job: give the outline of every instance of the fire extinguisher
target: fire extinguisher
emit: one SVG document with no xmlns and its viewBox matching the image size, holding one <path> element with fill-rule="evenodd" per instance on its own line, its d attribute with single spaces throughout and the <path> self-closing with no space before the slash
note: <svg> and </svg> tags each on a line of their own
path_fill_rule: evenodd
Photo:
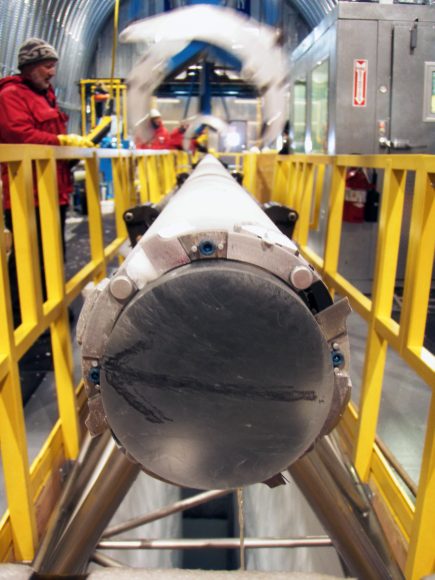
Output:
<svg viewBox="0 0 435 580">
<path fill-rule="evenodd" d="M 347 172 L 346 181 L 345 198 L 343 212 L 343 220 L 347 222 L 356 223 L 362 223 L 365 219 L 365 208 L 367 196 L 367 192 L 371 189 L 371 184 L 363 168 L 349 168 Z"/>
</svg>

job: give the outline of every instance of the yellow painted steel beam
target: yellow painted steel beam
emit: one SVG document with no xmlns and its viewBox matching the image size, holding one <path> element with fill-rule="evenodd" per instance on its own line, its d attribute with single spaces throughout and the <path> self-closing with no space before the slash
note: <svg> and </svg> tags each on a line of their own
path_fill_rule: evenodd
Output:
<svg viewBox="0 0 435 580">
<path fill-rule="evenodd" d="M 86 85 L 80 82 L 81 107 L 81 131 L 83 136 L 87 135 L 86 118 Z"/>
<path fill-rule="evenodd" d="M 0 385 L 0 434 L 2 461 L 6 494 L 12 527 L 14 550 L 17 560 L 32 560 L 38 540 L 35 515 L 30 486 L 29 467 L 25 426 L 21 389 L 18 366 L 16 362 L 11 362 L 9 373 Z"/>
<path fill-rule="evenodd" d="M 95 274 L 95 281 L 99 281 L 105 277 L 106 273 L 106 267 L 104 257 L 103 228 L 100 201 L 99 175 L 98 161 L 95 155 L 90 158 L 85 159 L 86 178 L 85 176 L 87 205 L 91 256 L 92 261 L 101 264 L 101 270 Z"/>
<path fill-rule="evenodd" d="M 36 522 L 30 487 L 29 468 L 26 433 L 19 375 L 18 363 L 16 358 L 8 275 L 4 237 L 0 235 L 0 326 L 1 346 L 7 361 L 7 371 L 0 381 L 0 445 L 4 475 L 5 490 L 9 508 L 15 556 L 19 559 L 32 559 L 37 540 Z M 3 215 L 0 211 L 0 233 L 4 230 Z"/>
<path fill-rule="evenodd" d="M 324 261 L 322 257 L 318 256 L 312 249 L 307 246 L 300 246 L 300 249 L 301 253 L 305 259 L 311 263 L 314 267 L 320 271 L 324 271 L 323 270 Z"/>
<path fill-rule="evenodd" d="M 1 352 L 0 357 L 0 382 L 4 379 L 6 375 L 9 371 L 9 359 L 7 354 Z"/>
<path fill-rule="evenodd" d="M 9 510 L 7 510 L 0 519 L 0 562 L 8 562 L 16 560 L 13 548 L 13 541 Z"/>
<path fill-rule="evenodd" d="M 243 174 L 244 172 L 243 186 L 253 195 L 257 197 L 256 184 L 257 160 L 257 153 L 253 153 L 245 153 L 243 157 Z"/>
<path fill-rule="evenodd" d="M 72 348 L 69 323 L 68 318 L 68 313 L 65 307 L 62 314 L 51 326 L 51 334 L 53 361 L 58 405 L 62 428 L 66 459 L 75 459 L 78 455 L 80 440 L 79 424 L 74 390 L 73 377 L 73 371 Z"/>
<path fill-rule="evenodd" d="M 98 261 L 90 261 L 78 272 L 66 282 L 65 291 L 65 295 L 67 304 L 71 304 L 77 297 L 86 284 L 94 280 L 99 278 L 104 267 L 104 260 Z"/>
<path fill-rule="evenodd" d="M 149 155 L 146 159 L 148 182 L 150 201 L 153 203 L 159 203 L 161 196 L 161 192 L 158 173 L 157 164 L 157 160 L 155 155 Z"/>
<path fill-rule="evenodd" d="M 42 314 L 42 296 L 38 249 L 36 219 L 34 203 L 34 188 L 33 184 L 31 160 L 27 158 L 20 162 L 12 162 L 8 164 L 9 183 L 12 209 L 12 218 L 14 233 L 14 250 L 16 259 L 18 284 L 22 321 L 24 325 L 36 325 Z M 20 231 L 20 235 L 15 234 Z"/>
<path fill-rule="evenodd" d="M 53 473 L 53 457 L 61 457 L 65 458 L 63 433 L 62 432 L 61 419 L 58 419 L 32 464 L 30 468 L 31 492 L 35 502 L 36 501 L 44 487 L 47 480 Z"/>
<path fill-rule="evenodd" d="M 405 192 L 406 175 L 404 171 L 393 170 L 388 159 L 385 173 L 380 216 L 373 290 L 373 300 L 367 345 L 362 387 L 362 393 L 359 418 L 359 429 L 354 458 L 356 467 L 361 477 L 366 481 L 368 480 L 373 448 L 375 440 L 388 342 L 376 329 L 377 319 L 390 317 L 394 290 Z"/>
<path fill-rule="evenodd" d="M 299 216 L 295 226 L 294 237 L 298 244 L 306 246 L 308 240 L 310 221 L 310 216 L 312 201 L 314 182 L 314 164 L 307 162 L 304 167 L 300 188 L 296 205 L 296 211 L 298 212 Z"/>
<path fill-rule="evenodd" d="M 364 481 L 368 481 L 371 467 L 373 449 L 376 433 L 377 424 L 386 358 L 388 343 L 374 328 L 374 321 L 372 320 L 369 327 L 361 391 L 361 399 L 359 413 L 358 435 L 354 452 L 354 460 L 355 466 L 360 476 Z"/>
<path fill-rule="evenodd" d="M 356 439 L 358 422 L 358 412 L 354 402 L 351 400 L 348 405 L 343 415 L 342 420 L 339 424 L 339 427 L 343 426 L 347 432 L 352 437 L 350 437 L 353 441 Z"/>
<path fill-rule="evenodd" d="M 417 171 L 414 193 L 410 229 L 403 301 L 403 310 L 401 318 L 401 329 L 400 336 L 402 349 L 422 347 L 425 333 L 429 296 L 431 285 L 435 244 L 435 164 L 432 162 L 433 173 L 429 172 L 428 164 L 424 163 L 422 167 Z M 435 387 L 435 372 L 432 384 Z"/>
<path fill-rule="evenodd" d="M 118 237 L 112 241 L 109 245 L 105 247 L 104 252 L 106 263 L 108 263 L 115 258 L 124 242 L 127 241 L 122 237 Z"/>
<path fill-rule="evenodd" d="M 325 243 L 324 262 L 323 270 L 325 274 L 331 275 L 333 277 L 337 271 L 340 247 L 345 186 L 345 176 L 346 172 L 344 167 L 334 165 L 332 171 L 332 177 L 330 191 Z"/>
<path fill-rule="evenodd" d="M 145 156 L 137 156 L 136 159 L 139 182 L 140 202 L 144 204 L 150 201 L 147 176 L 147 171 L 146 160 Z"/>
<path fill-rule="evenodd" d="M 63 259 L 63 253 L 61 240 L 56 169 L 55 161 L 52 156 L 49 160 L 36 162 L 41 220 L 41 224 L 47 291 L 49 300 L 64 302 L 65 290 Z M 73 459 L 77 456 L 79 447 L 79 428 L 72 377 L 73 373 L 73 361 L 67 309 L 65 302 L 60 315 L 54 319 L 51 325 L 51 332 L 52 350 L 59 415 L 61 420 L 67 459 Z"/>
<path fill-rule="evenodd" d="M 352 284 L 341 275 L 337 273 L 332 276 L 328 273 L 324 271 L 324 277 L 328 285 L 343 296 L 347 296 L 353 309 L 364 319 L 368 321 L 370 318 L 372 307 L 372 300 L 366 296 Z"/>
<path fill-rule="evenodd" d="M 126 237 L 127 232 L 123 217 L 124 212 L 128 209 L 129 204 L 126 203 L 128 196 L 128 191 L 126 191 L 126 180 L 124 159 L 122 157 L 112 158 L 112 168 L 114 192 L 115 212 L 116 231 L 118 237 L 121 236 Z"/>
<path fill-rule="evenodd" d="M 314 164 L 315 168 L 316 168 L 314 196 L 311 216 L 310 229 L 317 230 L 319 226 L 321 204 L 325 185 L 326 164 Z"/>
<path fill-rule="evenodd" d="M 384 174 L 384 184 L 382 194 L 382 202 L 380 214 L 379 227 L 373 290 L 374 314 L 377 318 L 382 317 L 391 317 L 394 290 L 395 284 L 401 232 L 401 227 L 405 195 L 406 175 L 405 171 L 392 169 L 389 162 Z"/>
<path fill-rule="evenodd" d="M 287 158 L 282 156 L 278 156 L 275 163 L 272 184 L 271 199 L 274 201 L 285 204 L 288 186 L 289 169 L 289 165 L 287 162 Z"/>
<path fill-rule="evenodd" d="M 381 336 L 387 340 L 390 346 L 392 346 L 400 355 L 399 331 L 400 325 L 392 319 L 387 317 L 383 318 L 379 316 L 374 323 L 375 329 Z"/>
<path fill-rule="evenodd" d="M 123 134 L 123 138 L 124 140 L 128 140 L 128 120 L 127 99 L 127 94 L 126 87 L 127 86 L 123 85 L 122 96 L 122 104 Z"/>
<path fill-rule="evenodd" d="M 122 111 L 121 98 L 120 87 L 116 85 L 115 90 L 115 107 L 117 124 L 116 128 L 117 132 L 117 144 L 118 148 L 121 148 L 121 109 Z"/>
<path fill-rule="evenodd" d="M 403 358 L 417 373 L 433 392 L 435 392 L 434 380 L 435 366 L 435 355 L 423 347 L 409 347 L 402 352 Z"/>
<path fill-rule="evenodd" d="M 428 418 L 422 464 L 418 489 L 416 505 L 406 568 L 406 580 L 419 580 L 424 576 L 435 572 L 435 554 L 434 533 L 435 511 L 435 396 L 432 395 Z"/>
<path fill-rule="evenodd" d="M 372 465 L 372 473 L 371 477 L 375 479 L 377 486 L 381 493 L 385 504 L 389 507 L 389 511 L 393 516 L 395 522 L 405 539 L 409 541 L 415 509 L 414 505 L 403 489 L 398 479 L 377 445 L 375 445 L 373 450 Z"/>
</svg>

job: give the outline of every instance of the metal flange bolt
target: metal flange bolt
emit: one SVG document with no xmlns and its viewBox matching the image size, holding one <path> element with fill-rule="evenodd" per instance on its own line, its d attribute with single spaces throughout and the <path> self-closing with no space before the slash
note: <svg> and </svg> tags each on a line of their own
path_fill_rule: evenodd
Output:
<svg viewBox="0 0 435 580">
<path fill-rule="evenodd" d="M 302 265 L 300 266 L 295 266 L 292 270 L 289 277 L 291 283 L 295 288 L 299 290 L 303 290 L 307 288 L 312 285 L 313 279 L 313 272 L 307 267 Z"/>
<path fill-rule="evenodd" d="M 118 300 L 124 300 L 130 297 L 134 290 L 134 286 L 132 281 L 126 276 L 121 275 L 112 279 L 110 283 L 110 291 L 112 296 Z"/>
</svg>

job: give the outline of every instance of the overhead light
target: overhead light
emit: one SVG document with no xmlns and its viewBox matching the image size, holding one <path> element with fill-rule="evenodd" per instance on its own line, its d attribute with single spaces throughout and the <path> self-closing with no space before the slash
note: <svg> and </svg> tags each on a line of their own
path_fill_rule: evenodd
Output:
<svg viewBox="0 0 435 580">
<path fill-rule="evenodd" d="M 234 103 L 241 104 L 257 104 L 257 98 L 255 97 L 251 98 L 236 98 L 234 99 Z"/>
<path fill-rule="evenodd" d="M 170 98 L 163 97 L 161 98 L 157 98 L 157 102 L 167 104 L 172 103 L 176 104 L 181 102 L 180 99 L 176 98 Z"/>
</svg>

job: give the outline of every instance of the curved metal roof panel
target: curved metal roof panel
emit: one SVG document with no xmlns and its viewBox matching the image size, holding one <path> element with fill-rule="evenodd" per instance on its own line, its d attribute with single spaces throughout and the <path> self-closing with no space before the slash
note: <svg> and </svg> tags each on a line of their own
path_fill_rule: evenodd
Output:
<svg viewBox="0 0 435 580">
<path fill-rule="evenodd" d="M 310 27 L 313 28 L 318 25 L 325 16 L 338 4 L 338 0 L 287 0 L 301 15 Z"/>
</svg>

